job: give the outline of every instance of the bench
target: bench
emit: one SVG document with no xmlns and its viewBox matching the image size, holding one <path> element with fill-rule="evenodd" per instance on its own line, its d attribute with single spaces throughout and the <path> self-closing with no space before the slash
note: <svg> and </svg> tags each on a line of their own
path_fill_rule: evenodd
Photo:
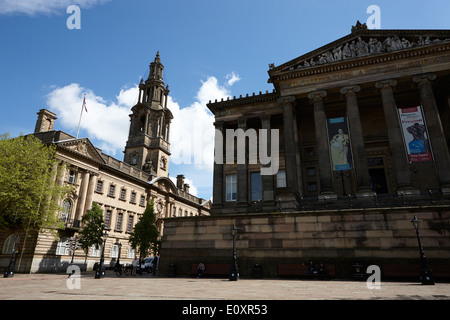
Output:
<svg viewBox="0 0 450 320">
<path fill-rule="evenodd" d="M 203 274 L 203 276 L 229 276 L 231 267 L 231 264 L 205 264 L 205 270 Z M 192 264 L 191 271 L 191 275 L 193 276 L 197 276 L 198 274 L 198 264 Z"/>
<path fill-rule="evenodd" d="M 403 278 L 418 279 L 421 265 L 419 264 L 387 264 L 381 265 L 381 272 L 384 277 L 389 278 Z M 450 279 L 450 265 L 430 265 L 432 272 L 434 278 L 442 278 Z"/>
<path fill-rule="evenodd" d="M 308 266 L 303 264 L 278 264 L 278 275 L 283 277 L 290 276 L 295 276 L 304 278 L 327 279 L 335 277 L 335 265 L 325 265 L 327 272 L 326 274 L 312 273 L 308 273 Z"/>
</svg>

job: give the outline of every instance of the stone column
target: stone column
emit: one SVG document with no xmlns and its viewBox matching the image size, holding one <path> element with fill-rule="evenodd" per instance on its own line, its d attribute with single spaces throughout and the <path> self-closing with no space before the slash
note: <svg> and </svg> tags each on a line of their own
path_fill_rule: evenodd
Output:
<svg viewBox="0 0 450 320">
<path fill-rule="evenodd" d="M 90 177 L 90 173 L 88 171 L 84 171 L 82 175 L 82 179 L 81 184 L 79 190 L 77 212 L 76 210 L 75 220 L 81 220 L 84 213 L 85 206 L 86 202 L 87 191 Z"/>
<path fill-rule="evenodd" d="M 391 154 L 397 181 L 397 190 L 408 193 L 413 193 L 412 180 L 411 173 L 404 143 L 403 134 L 400 125 L 397 106 L 395 100 L 393 89 L 397 84 L 397 80 L 384 80 L 376 83 L 376 87 L 380 90 L 387 127 L 390 150 Z"/>
<path fill-rule="evenodd" d="M 419 89 L 421 101 L 429 136 L 434 161 L 443 193 L 450 193 L 450 159 L 449 152 L 443 128 L 433 91 L 431 81 L 436 80 L 436 75 L 432 73 L 419 75 L 415 76 L 414 75 L 413 80 L 417 85 Z"/>
<path fill-rule="evenodd" d="M 215 122 L 214 124 L 216 132 L 215 133 L 215 144 L 214 151 L 215 153 L 213 171 L 213 203 L 212 208 L 220 208 L 223 206 L 224 194 L 224 178 L 223 167 L 224 169 L 223 160 L 223 143 L 224 139 L 223 132 L 223 122 Z"/>
<path fill-rule="evenodd" d="M 327 129 L 327 120 L 324 107 L 323 100 L 327 95 L 327 91 L 317 91 L 309 94 L 308 97 L 312 102 L 314 106 L 314 114 L 315 130 L 318 160 L 319 164 L 320 182 L 320 193 L 323 195 L 334 194 L 330 161 L 329 141 Z"/>
<path fill-rule="evenodd" d="M 85 208 L 86 210 L 90 210 L 92 206 L 92 202 L 93 196 L 95 190 L 96 184 L 97 179 L 96 178 L 97 175 L 95 173 L 91 173 L 90 175 L 88 188 L 87 193 L 86 203 Z"/>
<path fill-rule="evenodd" d="M 282 106 L 283 114 L 284 143 L 285 168 L 286 172 L 286 183 L 287 187 L 291 192 L 298 193 L 298 181 L 296 156 L 295 135 L 296 134 L 293 119 L 293 110 L 295 98 L 296 97 L 290 96 L 286 97 L 278 98 L 278 104 Z"/>
<path fill-rule="evenodd" d="M 248 207 L 248 179 L 247 156 L 247 142 L 245 142 L 245 159 L 244 164 L 237 164 L 237 205 L 243 207 Z M 245 132 L 246 128 L 246 121 L 247 119 L 243 117 L 238 120 L 238 128 L 241 129 Z"/>
<path fill-rule="evenodd" d="M 364 139 L 361 125 L 356 93 L 360 91 L 360 87 L 356 85 L 356 86 L 345 87 L 340 90 L 341 94 L 345 95 L 347 107 L 347 115 L 351 140 L 351 145 L 353 157 L 353 164 L 356 177 L 357 191 L 357 195 L 362 196 L 374 195 L 370 187 L 370 179 L 365 151 Z"/>
<path fill-rule="evenodd" d="M 274 175 L 263 175 L 262 177 L 263 193 L 263 197 L 264 205 L 274 205 Z M 266 130 L 267 138 L 267 154 L 271 154 L 271 130 L 270 115 L 265 115 L 260 117 L 262 125 L 262 130 Z M 270 166 L 270 164 L 265 166 Z"/>
</svg>

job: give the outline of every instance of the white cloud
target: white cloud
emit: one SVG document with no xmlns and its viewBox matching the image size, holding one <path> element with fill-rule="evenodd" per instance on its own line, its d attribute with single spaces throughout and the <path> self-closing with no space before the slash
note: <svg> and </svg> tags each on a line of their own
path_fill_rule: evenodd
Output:
<svg viewBox="0 0 450 320">
<path fill-rule="evenodd" d="M 14 14 L 18 13 L 30 15 L 32 16 L 38 14 L 66 14 L 66 8 L 70 5 L 79 5 L 81 9 L 87 9 L 95 5 L 104 3 L 111 0 L 2 0 L 0 3 L 0 14 Z"/>
<path fill-rule="evenodd" d="M 234 72 L 231 72 L 233 73 L 227 75 L 226 77 L 227 81 L 227 85 L 230 86 L 231 86 L 238 81 L 242 80 L 241 79 L 239 75 Z"/>
<path fill-rule="evenodd" d="M 232 96 L 226 83 L 222 86 L 215 77 L 211 76 L 201 83 L 194 102 L 190 105 L 183 108 L 169 95 L 168 106 L 174 116 L 170 128 L 170 142 L 171 146 L 170 167 L 170 172 L 179 172 L 188 176 L 195 176 L 195 183 L 188 178 L 184 179 L 190 186 L 190 193 L 196 195 L 202 190 L 211 188 L 214 159 L 214 116 L 205 105 L 209 102 Z M 122 154 L 128 137 L 130 121 L 129 116 L 132 107 L 136 104 L 138 95 L 138 85 L 122 88 L 113 102 L 107 101 L 102 97 L 96 95 L 92 90 L 84 88 L 76 83 L 62 87 L 52 86 L 47 98 L 47 108 L 56 113 L 58 126 L 75 136 L 77 131 L 84 93 L 86 96 L 86 103 L 88 112 L 83 112 L 79 137 L 88 137 L 94 144 L 105 152 L 121 160 Z M 204 198 L 207 195 L 198 195 Z"/>
<path fill-rule="evenodd" d="M 214 116 L 208 109 L 206 105 L 209 101 L 229 97 L 230 93 L 224 86 L 220 86 L 216 78 L 211 76 L 205 81 L 203 81 L 196 97 L 196 102 L 185 108 L 181 108 L 170 96 L 168 102 L 168 108 L 172 111 L 174 118 L 170 127 L 171 161 L 175 164 L 194 164 L 197 169 L 202 169 L 212 171 L 214 158 Z"/>
<path fill-rule="evenodd" d="M 132 97 L 137 97 L 138 93 L 138 86 L 127 89 L 122 89 L 117 97 L 117 102 L 107 102 L 102 97 L 96 96 L 92 90 L 82 88 L 79 84 L 73 83 L 65 87 L 53 89 L 47 96 L 47 102 L 49 109 L 56 113 L 59 121 L 63 127 L 69 129 L 75 136 L 78 127 L 83 97 L 86 93 L 86 104 L 88 112 L 83 112 L 80 129 L 86 131 L 89 138 L 99 141 L 98 147 L 107 153 L 112 155 L 116 155 L 118 150 L 123 150 L 128 136 L 129 124 L 129 117 L 130 109 L 136 102 Z"/>
</svg>

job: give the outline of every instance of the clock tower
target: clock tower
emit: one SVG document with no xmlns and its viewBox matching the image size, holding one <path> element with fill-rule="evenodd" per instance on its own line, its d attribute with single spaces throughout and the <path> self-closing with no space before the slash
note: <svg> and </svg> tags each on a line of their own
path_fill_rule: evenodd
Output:
<svg viewBox="0 0 450 320">
<path fill-rule="evenodd" d="M 131 109 L 129 137 L 125 147 L 124 162 L 134 166 L 139 169 L 158 177 L 169 177 L 168 171 L 170 152 L 169 134 L 170 130 L 170 124 L 173 116 L 167 105 L 169 90 L 163 81 L 163 66 L 158 52 L 154 60 L 150 65 L 149 75 L 145 83 L 142 78 L 139 87 L 138 103 Z"/>
</svg>

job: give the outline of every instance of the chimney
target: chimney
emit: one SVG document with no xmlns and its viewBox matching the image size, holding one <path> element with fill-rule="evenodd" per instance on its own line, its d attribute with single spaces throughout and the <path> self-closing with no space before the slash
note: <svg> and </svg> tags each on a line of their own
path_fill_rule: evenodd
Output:
<svg viewBox="0 0 450 320">
<path fill-rule="evenodd" d="M 36 124 L 34 133 L 44 132 L 53 131 L 54 123 L 57 118 L 56 119 L 56 114 L 46 109 L 42 109 L 36 114 L 38 114 L 38 118 Z"/>
<path fill-rule="evenodd" d="M 184 191 L 187 193 L 189 193 L 189 188 L 190 188 L 189 184 L 184 184 Z"/>
<path fill-rule="evenodd" d="M 184 187 L 184 177 L 185 179 L 184 175 L 177 175 L 177 188 L 182 189 L 183 191 Z"/>
</svg>

